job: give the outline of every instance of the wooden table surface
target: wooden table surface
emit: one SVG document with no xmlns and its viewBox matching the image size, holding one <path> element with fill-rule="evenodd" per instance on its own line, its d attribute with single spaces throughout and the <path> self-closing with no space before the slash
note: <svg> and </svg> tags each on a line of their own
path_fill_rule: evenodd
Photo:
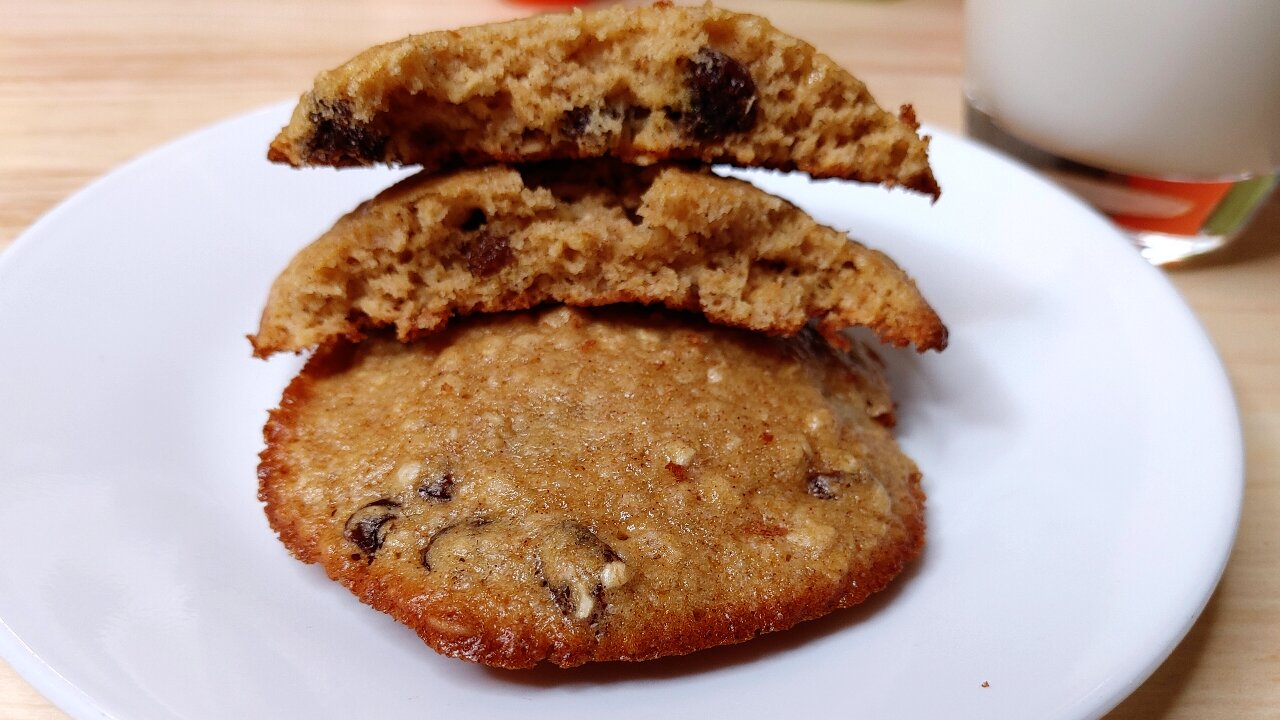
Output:
<svg viewBox="0 0 1280 720">
<path fill-rule="evenodd" d="M 104 172 L 149 148 L 229 116 L 299 94 L 318 69 L 333 66 L 368 45 L 417 31 L 512 17 L 531 8 L 490 0 L 451 3 L 425 0 L 185 0 L 0 0 L 0 252 L 39 216 Z M 1247 451 L 1247 495 L 1236 547 L 1219 589 L 1195 627 L 1163 666 L 1109 717 L 1115 719 L 1182 718 L 1200 720 L 1280 717 L 1280 551 L 1276 531 L 1280 502 L 1280 199 L 1273 198 L 1253 227 L 1235 245 L 1208 261 L 1170 273 L 1218 346 L 1238 395 Z M 869 2 L 726 0 L 723 5 L 769 15 L 779 27 L 809 40 L 863 78 L 886 107 L 910 100 L 923 120 L 948 129 L 961 130 L 962 0 L 912 0 Z M 0 719 L 22 720 L 66 717 L 0 662 Z"/>
</svg>

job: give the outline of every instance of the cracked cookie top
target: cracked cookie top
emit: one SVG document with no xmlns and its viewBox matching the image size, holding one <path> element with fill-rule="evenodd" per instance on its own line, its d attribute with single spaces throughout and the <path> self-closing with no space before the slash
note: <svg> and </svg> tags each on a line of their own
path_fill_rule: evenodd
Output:
<svg viewBox="0 0 1280 720">
<path fill-rule="evenodd" d="M 861 346 L 839 352 L 809 332 L 785 340 L 712 325 L 695 315 L 617 306 L 593 310 L 568 309 L 474 316 L 416 344 L 380 337 L 323 348 L 290 385 L 266 426 L 259 487 L 271 525 L 298 559 L 317 563 L 364 601 L 407 624 L 439 652 L 495 666 L 526 667 L 544 661 L 567 667 L 595 660 L 642 660 L 746 640 L 859 602 L 888 583 L 921 549 L 924 529 L 920 474 L 891 437 L 892 406 L 879 361 Z"/>
</svg>

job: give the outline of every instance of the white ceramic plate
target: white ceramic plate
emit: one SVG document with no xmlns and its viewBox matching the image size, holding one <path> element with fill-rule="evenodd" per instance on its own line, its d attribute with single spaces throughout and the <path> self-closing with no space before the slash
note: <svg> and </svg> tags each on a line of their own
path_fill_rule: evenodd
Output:
<svg viewBox="0 0 1280 720">
<path fill-rule="evenodd" d="M 280 106 L 218 125 L 145 156 L 98 181 L 36 224 L 0 260 L 0 547 L 0 652 L 49 698 L 77 718 L 419 717 L 463 713 L 466 717 L 587 718 L 845 716 L 923 718 L 1083 718 L 1101 715 L 1145 678 L 1186 632 L 1216 584 L 1233 539 L 1242 490 L 1241 443 L 1232 395 L 1215 352 L 1179 296 L 1104 221 L 1046 182 L 986 150 L 942 133 L 932 155 L 945 194 L 938 204 L 904 193 L 763 174 L 752 178 L 894 256 L 912 273 L 953 330 L 951 347 L 943 354 L 887 353 L 900 403 L 900 440 L 926 473 L 929 531 L 926 553 L 891 589 L 865 606 L 743 645 L 639 665 L 606 664 L 577 670 L 494 671 L 437 656 L 413 635 L 286 554 L 269 530 L 255 496 L 260 427 L 299 360 L 251 360 L 248 342 L 270 282 L 292 253 L 397 175 L 386 171 L 295 171 L 266 164 L 263 149 L 288 112 Z"/>
</svg>

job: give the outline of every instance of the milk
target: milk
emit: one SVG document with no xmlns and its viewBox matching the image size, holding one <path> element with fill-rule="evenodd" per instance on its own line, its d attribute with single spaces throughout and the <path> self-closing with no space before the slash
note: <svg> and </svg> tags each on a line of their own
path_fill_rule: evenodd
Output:
<svg viewBox="0 0 1280 720">
<path fill-rule="evenodd" d="M 1123 173 L 1187 179 L 1236 178 L 1270 174 L 1280 167 L 1280 0 L 967 0 L 968 54 L 965 89 L 971 103 L 1015 137 L 1070 160 Z"/>
</svg>

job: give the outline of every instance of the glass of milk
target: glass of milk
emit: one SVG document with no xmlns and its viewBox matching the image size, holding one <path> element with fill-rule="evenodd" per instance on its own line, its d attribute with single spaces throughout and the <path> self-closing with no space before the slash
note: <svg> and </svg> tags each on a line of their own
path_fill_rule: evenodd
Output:
<svg viewBox="0 0 1280 720">
<path fill-rule="evenodd" d="M 1040 168 L 1099 208 L 1129 232 L 1146 258 L 1157 264 L 1175 262 L 1219 248 L 1239 232 L 1275 187 L 1280 166 L 1280 0 L 967 0 L 966 104 L 969 133 Z"/>
</svg>

